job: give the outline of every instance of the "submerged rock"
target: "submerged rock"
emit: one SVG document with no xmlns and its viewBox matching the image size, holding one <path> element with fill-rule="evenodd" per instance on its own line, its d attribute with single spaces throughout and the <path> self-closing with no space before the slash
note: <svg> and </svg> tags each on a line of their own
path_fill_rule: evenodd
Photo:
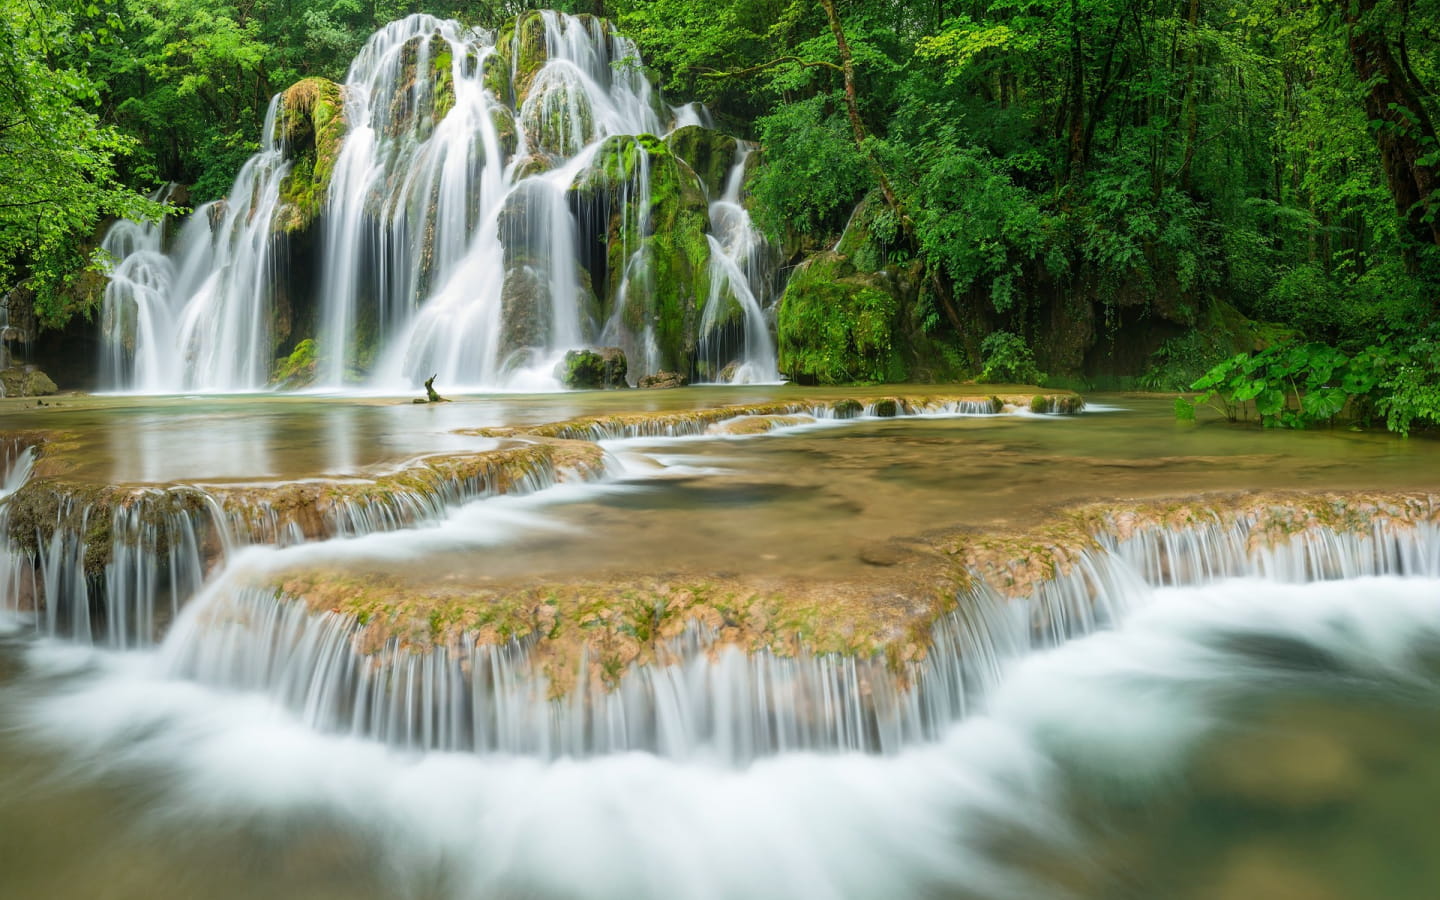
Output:
<svg viewBox="0 0 1440 900">
<path fill-rule="evenodd" d="M 638 387 L 645 389 L 667 389 L 684 387 L 688 385 L 688 378 L 680 373 L 668 371 L 661 371 L 650 375 L 641 377 L 638 382 Z"/>
<path fill-rule="evenodd" d="M 556 370 L 556 375 L 566 387 L 576 389 L 614 388 L 629 387 L 626 380 L 627 364 L 625 354 L 620 348 L 606 347 L 599 350 L 569 350 Z"/>
</svg>

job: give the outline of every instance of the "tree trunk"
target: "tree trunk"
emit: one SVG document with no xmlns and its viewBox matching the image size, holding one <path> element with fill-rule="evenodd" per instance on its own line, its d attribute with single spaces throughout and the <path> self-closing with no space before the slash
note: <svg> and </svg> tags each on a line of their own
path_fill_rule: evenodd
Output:
<svg viewBox="0 0 1440 900">
<path fill-rule="evenodd" d="M 1407 232 L 1419 242 L 1440 245 L 1440 173 L 1434 163 L 1421 163 L 1427 147 L 1436 147 L 1437 134 L 1414 85 L 1394 53 L 1384 32 L 1374 24 L 1382 14 L 1376 11 L 1377 0 L 1337 0 L 1347 29 L 1350 55 L 1357 76 L 1365 88 L 1364 107 L 1372 126 L 1391 193 Z"/>
<path fill-rule="evenodd" d="M 852 58 L 835 4 L 835 0 L 819 0 L 825 11 L 836 43 L 842 71 L 847 112 L 857 147 L 866 158 L 878 182 L 887 205 L 898 213 L 900 206 L 883 168 L 866 145 L 866 131 L 858 107 L 858 94 L 855 82 Z"/>
</svg>

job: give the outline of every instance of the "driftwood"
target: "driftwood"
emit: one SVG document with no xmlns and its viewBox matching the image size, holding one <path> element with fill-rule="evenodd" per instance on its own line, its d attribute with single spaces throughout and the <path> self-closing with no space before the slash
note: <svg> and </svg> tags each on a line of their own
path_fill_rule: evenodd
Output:
<svg viewBox="0 0 1440 900">
<path fill-rule="evenodd" d="M 411 403 L 420 404 L 446 402 L 450 402 L 448 398 L 443 397 L 434 389 L 433 384 L 437 376 L 433 374 L 424 383 L 427 395 L 425 398 L 416 398 Z"/>
</svg>

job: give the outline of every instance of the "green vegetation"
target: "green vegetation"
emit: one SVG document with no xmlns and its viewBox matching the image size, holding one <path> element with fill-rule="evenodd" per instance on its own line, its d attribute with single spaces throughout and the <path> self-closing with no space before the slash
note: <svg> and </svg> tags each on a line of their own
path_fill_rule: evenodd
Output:
<svg viewBox="0 0 1440 900">
<path fill-rule="evenodd" d="M 654 200 L 646 233 L 607 233 L 604 269 L 613 281 L 634 264 L 632 315 L 655 327 L 670 369 L 684 371 L 708 281 L 702 185 L 713 197 L 733 156 L 731 135 L 756 142 L 745 201 L 794 274 L 776 316 L 783 369 L 797 378 L 827 383 L 972 376 L 1013 380 L 1138 377 L 1140 386 L 1174 391 L 1199 382 L 1215 403 L 1251 404 L 1268 425 L 1324 422 L 1342 390 L 1342 416 L 1405 430 L 1433 423 L 1440 369 L 1427 328 L 1440 311 L 1440 4 L 1437 0 L 1226 0 L 945 0 L 912 5 L 885 0 L 596 0 L 353 4 L 336 0 L 38 0 L 0 0 L 0 40 L 8 89 L 0 94 L 0 294 L 47 329 L 92 312 L 101 297 L 92 249 L 106 217 L 157 215 L 159 204 L 142 199 L 169 181 L 187 186 L 187 205 L 219 197 L 257 144 L 269 98 L 287 92 L 282 128 L 293 155 L 282 228 L 302 229 L 314 222 L 345 125 L 338 82 L 367 36 L 381 24 L 420 9 L 495 31 L 498 48 L 484 76 L 495 95 L 515 104 L 531 93 L 546 54 L 538 6 L 607 18 L 636 41 L 669 99 L 707 102 L 718 128 L 627 140 L 596 159 L 610 180 L 632 178 L 639 152 L 648 155 Z M 1347 374 L 1376 359 L 1364 390 L 1325 378 L 1325 362 L 1296 363 L 1294 348 L 1323 346 L 1344 358 Z M 430 58 L 431 105 L 418 130 L 453 104 L 452 59 L 442 51 Z M 568 149 L 575 138 L 539 122 L 543 142 Z M 517 123 L 503 115 L 507 146 L 518 143 Z M 595 284 L 596 295 L 614 302 L 616 285 Z"/>
<path fill-rule="evenodd" d="M 1045 377 L 1037 368 L 1032 351 L 1018 335 L 998 330 L 986 337 L 981 346 L 983 365 L 978 381 L 982 383 L 1041 384 Z"/>
<path fill-rule="evenodd" d="M 1350 356 L 1324 343 L 1282 344 L 1255 354 L 1239 354 L 1219 364 L 1192 385 L 1200 393 L 1192 402 L 1179 397 L 1176 406 L 1177 417 L 1193 420 L 1195 404 L 1210 404 L 1232 421 L 1248 417 L 1251 409 L 1265 427 L 1301 428 L 1334 423 L 1342 416 L 1366 424 L 1379 417 L 1389 429 L 1407 435 L 1414 426 L 1440 424 L 1440 342 L 1433 333 L 1406 342 L 1395 340 L 1368 347 Z"/>
</svg>

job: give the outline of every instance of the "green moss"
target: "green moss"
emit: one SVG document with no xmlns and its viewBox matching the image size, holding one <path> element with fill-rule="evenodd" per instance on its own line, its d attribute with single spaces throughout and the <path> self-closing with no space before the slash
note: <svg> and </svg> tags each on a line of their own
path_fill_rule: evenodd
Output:
<svg viewBox="0 0 1440 900">
<path fill-rule="evenodd" d="M 894 332 L 902 306 L 898 288 L 884 273 L 857 273 L 847 259 L 827 251 L 811 258 L 793 273 L 781 299 L 777 320 L 780 367 L 794 379 L 828 384 L 904 381 L 907 369 L 896 345 Z"/>
<path fill-rule="evenodd" d="M 710 257 L 708 205 L 698 178 L 688 165 L 674 157 L 662 140 L 649 134 L 610 137 L 599 148 L 591 165 L 578 175 L 572 190 L 579 204 L 604 211 L 607 283 L 601 287 L 602 315 L 610 316 L 619 300 L 626 274 L 624 319 L 632 330 L 653 328 L 661 351 L 661 369 L 688 372 L 695 352 L 700 309 L 710 294 Z M 649 205 L 643 209 L 637 208 L 642 167 L 648 173 Z"/>
<path fill-rule="evenodd" d="M 281 209 L 275 220 L 277 231 L 291 232 L 305 229 L 316 219 L 324 207 L 331 178 L 347 129 L 343 87 L 326 79 L 314 77 L 301 80 L 286 91 L 282 99 L 282 113 L 279 125 L 285 153 L 291 164 L 290 171 L 280 184 Z"/>
<path fill-rule="evenodd" d="M 513 29 L 508 30 L 507 52 L 512 65 L 511 82 L 516 104 L 522 104 L 526 100 L 535 77 L 548 59 L 543 18 L 539 11 L 533 10 L 521 14 Z"/>
<path fill-rule="evenodd" d="M 309 385 L 315 379 L 318 361 L 318 353 L 315 341 L 308 338 L 299 342 L 287 358 L 276 361 L 275 368 L 272 377 L 272 383 L 282 388 L 293 389 Z"/>
<path fill-rule="evenodd" d="M 665 137 L 665 143 L 672 154 L 687 164 L 700 179 L 710 198 L 717 199 L 722 195 L 730 169 L 734 163 L 738 144 L 734 138 L 716 131 L 692 125 L 680 128 Z"/>
</svg>

